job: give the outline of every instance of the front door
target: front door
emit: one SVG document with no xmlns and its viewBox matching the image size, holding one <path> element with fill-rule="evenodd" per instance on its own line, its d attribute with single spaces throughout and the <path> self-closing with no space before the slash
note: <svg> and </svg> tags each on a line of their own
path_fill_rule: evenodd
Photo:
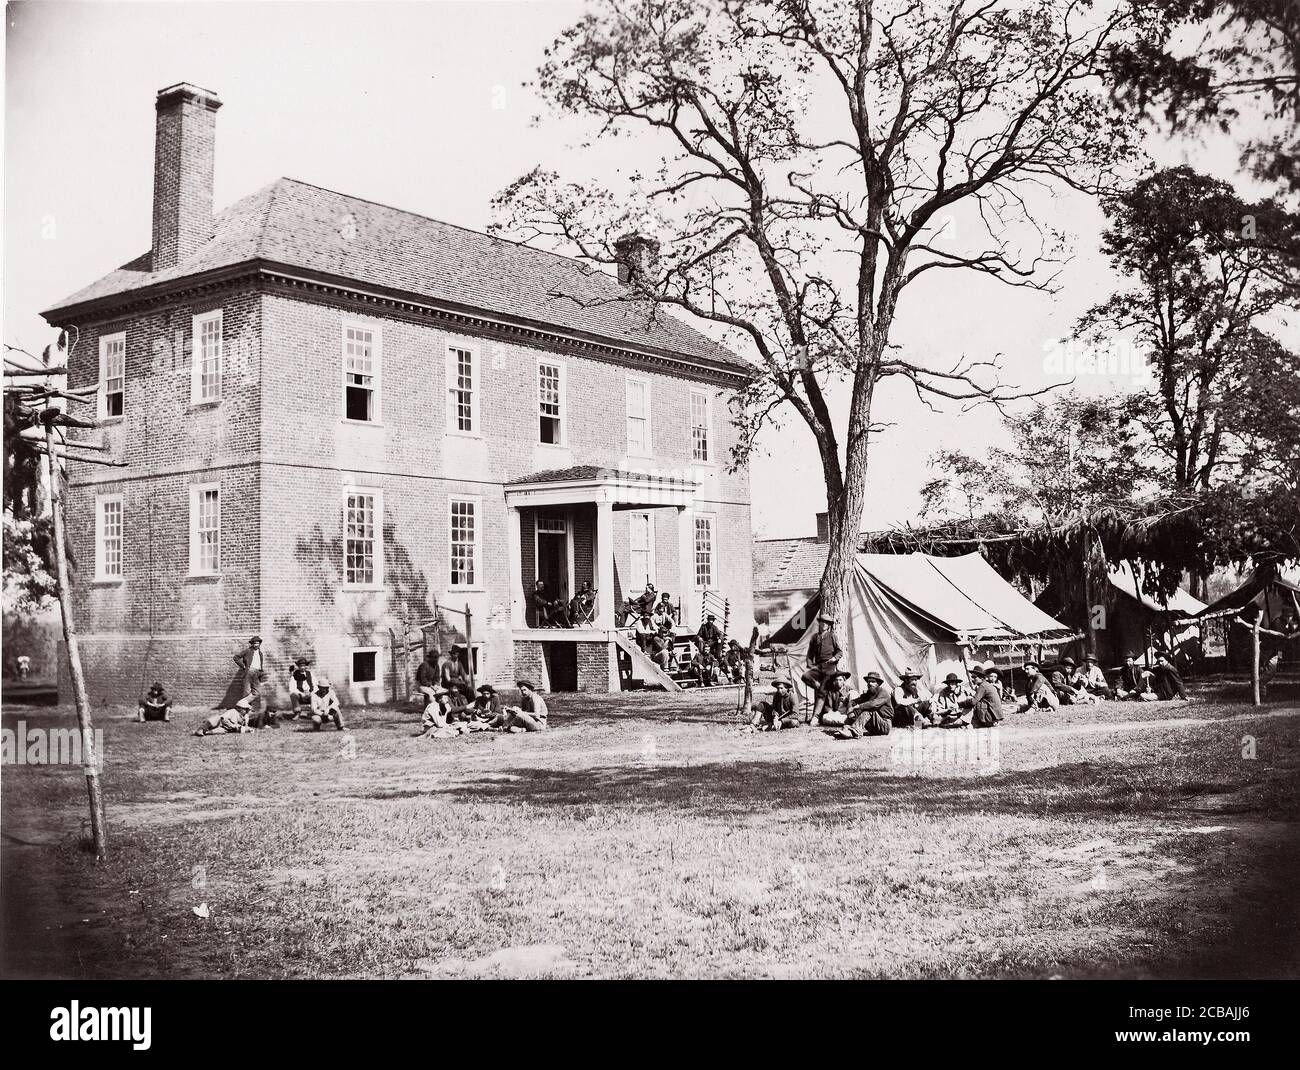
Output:
<svg viewBox="0 0 1300 1070">
<path fill-rule="evenodd" d="M 570 598 L 568 556 L 568 526 L 564 517 L 547 516 L 543 513 L 537 520 L 536 578 L 544 581 L 549 597 L 566 601 Z"/>
</svg>

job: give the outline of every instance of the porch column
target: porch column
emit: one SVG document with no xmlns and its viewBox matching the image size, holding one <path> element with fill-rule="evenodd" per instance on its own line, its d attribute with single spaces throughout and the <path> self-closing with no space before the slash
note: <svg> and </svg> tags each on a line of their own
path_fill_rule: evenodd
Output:
<svg viewBox="0 0 1300 1070">
<path fill-rule="evenodd" d="M 614 598 L 614 547 L 612 515 L 613 509 L 611 502 L 596 502 L 596 526 L 593 550 L 593 569 L 596 575 L 597 597 L 596 627 L 605 630 L 616 628 Z"/>
<path fill-rule="evenodd" d="M 678 550 L 679 575 L 678 582 L 682 609 L 681 624 L 690 627 L 697 627 L 695 607 L 694 572 L 694 542 L 691 518 L 685 506 L 677 506 Z"/>
<path fill-rule="evenodd" d="M 521 519 L 519 507 L 507 505 L 507 540 L 509 576 L 509 588 L 511 603 L 511 626 L 516 629 L 526 627 L 525 596 L 523 589 L 521 554 Z"/>
</svg>

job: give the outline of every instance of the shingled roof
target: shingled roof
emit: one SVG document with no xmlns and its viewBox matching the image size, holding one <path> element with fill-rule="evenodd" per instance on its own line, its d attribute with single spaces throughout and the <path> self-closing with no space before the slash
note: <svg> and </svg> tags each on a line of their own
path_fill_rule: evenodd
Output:
<svg viewBox="0 0 1300 1070">
<path fill-rule="evenodd" d="M 828 554 L 828 544 L 813 537 L 764 540 L 755 541 L 753 549 L 753 576 L 754 590 L 759 592 L 770 591 L 812 590 L 819 587 Z"/>
<path fill-rule="evenodd" d="M 592 336 L 614 343 L 700 360 L 735 370 L 749 370 L 745 361 L 661 309 L 627 299 L 628 289 L 606 272 L 576 260 L 283 177 L 226 208 L 216 217 L 214 236 L 192 256 L 169 270 L 152 271 L 148 252 L 61 301 L 43 315 L 53 323 L 63 323 L 82 306 L 206 272 L 252 262 L 298 269 L 394 290 L 453 308 L 482 311 L 508 320 Z"/>
</svg>

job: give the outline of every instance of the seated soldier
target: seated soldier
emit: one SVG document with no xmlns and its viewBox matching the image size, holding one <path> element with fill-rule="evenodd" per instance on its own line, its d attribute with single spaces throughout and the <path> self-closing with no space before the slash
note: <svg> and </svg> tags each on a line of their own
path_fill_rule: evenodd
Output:
<svg viewBox="0 0 1300 1070">
<path fill-rule="evenodd" d="M 475 694 L 470 682 L 463 647 L 453 644 L 447 658 L 441 666 L 439 682 L 450 694 L 454 700 L 472 701 Z"/>
<path fill-rule="evenodd" d="M 596 601 L 597 593 L 590 581 L 583 581 L 578 591 L 570 602 L 569 613 L 571 625 L 575 627 L 584 627 L 595 623 L 597 605 Z"/>
<path fill-rule="evenodd" d="M 305 657 L 301 657 L 289 667 L 289 675 L 290 719 L 296 719 L 299 715 L 301 707 L 309 707 L 311 695 L 315 688 L 314 679 L 309 660 Z"/>
<path fill-rule="evenodd" d="M 246 696 L 235 703 L 233 708 L 216 712 L 209 716 L 195 732 L 196 737 L 217 734 L 245 734 L 253 731 L 249 724 L 252 707 L 252 696 Z"/>
<path fill-rule="evenodd" d="M 1160 652 L 1156 658 L 1151 674 L 1153 688 L 1161 701 L 1169 701 L 1174 699 L 1187 700 L 1183 679 L 1174 666 L 1169 655 Z"/>
<path fill-rule="evenodd" d="M 1037 664 L 1028 660 L 1023 667 L 1027 679 L 1026 692 L 1027 709 L 1059 709 L 1060 698 L 1048 679 L 1042 675 Z"/>
<path fill-rule="evenodd" d="M 892 698 L 895 720 L 894 727 L 923 727 L 930 722 L 932 697 L 927 687 L 921 683 L 920 675 L 908 666 L 903 672 L 900 684 L 893 691 Z"/>
<path fill-rule="evenodd" d="M 530 597 L 530 601 L 534 617 L 534 626 L 540 628 L 553 627 L 552 612 L 553 601 L 546 588 L 545 580 L 537 579 Z"/>
<path fill-rule="evenodd" d="M 544 698 L 538 693 L 536 684 L 528 679 L 522 679 L 516 682 L 521 695 L 520 705 L 503 707 L 497 717 L 488 726 L 504 731 L 519 733 L 546 730 L 548 711 Z"/>
<path fill-rule="evenodd" d="M 1057 667 L 1049 674 L 1049 681 L 1056 692 L 1062 706 L 1089 702 L 1089 698 L 1081 695 L 1080 689 L 1075 687 L 1070 681 L 1077 673 L 1077 664 L 1072 657 L 1066 656 L 1060 660 Z"/>
<path fill-rule="evenodd" d="M 831 733 L 834 738 L 845 740 L 860 738 L 869 735 L 873 736 L 888 735 L 893 725 L 894 718 L 891 693 L 878 673 L 871 671 L 864 676 L 865 688 L 849 702 L 847 724 Z"/>
<path fill-rule="evenodd" d="M 678 611 L 672 603 L 670 593 L 666 591 L 660 594 L 659 601 L 654 605 L 652 614 L 657 625 L 661 625 L 666 621 L 670 627 L 675 627 L 678 620 Z"/>
<path fill-rule="evenodd" d="M 801 681 L 814 690 L 814 703 L 806 724 L 816 721 L 823 705 L 821 690 L 824 682 L 838 669 L 842 653 L 833 630 L 834 619 L 827 615 L 820 615 L 818 619 L 818 630 L 809 643 L 806 656 L 806 668 Z"/>
<path fill-rule="evenodd" d="M 1084 664 L 1069 682 L 1077 691 L 1083 691 L 1099 699 L 1113 697 L 1114 693 L 1109 686 L 1104 673 L 1098 663 L 1097 655 L 1089 653 L 1084 656 Z"/>
<path fill-rule="evenodd" d="M 141 722 L 150 721 L 170 722 L 171 700 L 161 683 L 155 682 L 151 687 L 145 697 L 140 700 L 137 720 Z"/>
<path fill-rule="evenodd" d="M 449 721 L 465 721 L 471 730 L 479 730 L 485 727 L 499 716 L 501 711 L 501 702 L 493 685 L 485 683 L 479 686 L 477 696 L 472 704 L 453 708 L 449 713 Z"/>
<path fill-rule="evenodd" d="M 649 638 L 645 649 L 647 653 L 666 673 L 669 669 L 673 659 L 674 637 L 674 632 L 671 624 L 667 622 L 661 622 Z"/>
<path fill-rule="evenodd" d="M 821 709 L 816 718 L 816 723 L 825 727 L 843 727 L 848 722 L 848 710 L 853 697 L 846 683 L 852 677 L 848 671 L 838 670 L 827 676 L 821 687 Z"/>
<path fill-rule="evenodd" d="M 708 654 L 716 663 L 722 660 L 724 649 L 724 638 L 721 630 L 716 623 L 716 615 L 707 613 L 706 620 L 701 625 L 697 632 L 696 638 L 702 650 L 706 650 Z"/>
<path fill-rule="evenodd" d="M 657 635 L 658 631 L 653 622 L 652 617 L 649 611 L 642 611 L 638 617 L 633 629 L 633 635 L 639 648 L 649 656 L 652 639 Z"/>
<path fill-rule="evenodd" d="M 1136 700 L 1145 691 L 1150 691 L 1149 681 L 1151 674 L 1137 663 L 1136 654 L 1130 653 L 1125 655 L 1125 663 L 1121 668 L 1115 694 L 1118 699 L 1125 700 Z"/>
<path fill-rule="evenodd" d="M 757 731 L 772 731 L 795 728 L 799 723 L 793 696 L 792 682 L 784 678 L 778 678 L 773 681 L 773 692 L 769 698 L 753 704 L 752 708 L 754 715 L 748 727 Z"/>
<path fill-rule="evenodd" d="M 415 675 L 415 682 L 417 690 L 423 701 L 422 714 L 432 704 L 436 701 L 436 691 L 441 687 L 441 674 L 438 662 L 438 654 L 436 650 L 429 650 L 417 668 Z"/>
<path fill-rule="evenodd" d="M 974 693 L 972 697 L 972 708 L 971 723 L 974 728 L 993 728 L 1003 719 L 1002 690 L 999 671 L 991 666 L 971 671 L 974 681 Z M 1044 679 L 1043 686 L 1048 686 Z M 1039 674 L 1038 679 L 1043 679 Z"/>
<path fill-rule="evenodd" d="M 446 727 L 451 713 L 450 694 L 446 689 L 440 686 L 436 686 L 430 689 L 429 700 L 424 706 L 421 716 L 421 731 L 416 734 L 420 739 L 431 735 L 435 732 Z"/>
<path fill-rule="evenodd" d="M 648 613 L 653 616 L 657 599 L 656 589 L 653 583 L 647 581 L 644 591 L 635 600 L 635 604 L 637 613 Z"/>
<path fill-rule="evenodd" d="M 974 704 L 972 690 L 965 685 L 957 674 L 950 672 L 945 678 L 942 687 L 934 694 L 931 705 L 931 712 L 938 727 L 946 728 L 967 727 L 970 723 Z"/>
<path fill-rule="evenodd" d="M 722 664 L 723 669 L 727 677 L 734 683 L 741 683 L 744 678 L 744 668 L 746 657 L 746 653 L 737 640 L 733 639 L 728 641 Z"/>
<path fill-rule="evenodd" d="M 340 702 L 329 681 L 319 677 L 316 681 L 316 688 L 311 697 L 311 719 L 315 729 L 319 730 L 323 723 L 334 723 L 338 731 L 345 731 L 346 727 L 342 720 Z"/>
</svg>

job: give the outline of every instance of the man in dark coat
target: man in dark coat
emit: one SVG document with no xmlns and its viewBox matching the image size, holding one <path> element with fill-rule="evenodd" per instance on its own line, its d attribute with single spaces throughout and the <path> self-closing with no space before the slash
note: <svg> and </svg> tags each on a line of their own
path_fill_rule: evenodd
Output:
<svg viewBox="0 0 1300 1070">
<path fill-rule="evenodd" d="M 989 669 L 981 673 L 972 672 L 974 687 L 971 724 L 976 728 L 995 727 L 1003 718 L 1000 675 L 996 669 Z"/>
<path fill-rule="evenodd" d="M 865 689 L 849 702 L 848 724 L 832 733 L 837 739 L 855 739 L 866 735 L 877 736 L 888 735 L 893 725 L 894 713 L 891 693 L 878 673 L 873 671 L 864 675 Z"/>
<path fill-rule="evenodd" d="M 299 657 L 289 670 L 290 719 L 298 718 L 302 706 L 310 707 L 311 696 L 315 689 L 314 675 L 311 669 L 309 660 L 305 657 Z"/>
<path fill-rule="evenodd" d="M 451 695 L 458 696 L 466 702 L 474 701 L 475 693 L 468 676 L 467 664 L 462 655 L 462 647 L 453 644 L 448 657 L 441 667 L 439 682 Z"/>
<path fill-rule="evenodd" d="M 838 670 L 842 652 L 834 633 L 834 619 L 828 615 L 821 615 L 818 619 L 819 629 L 810 641 L 806 657 L 806 670 L 801 680 L 815 691 L 815 699 L 808 723 L 818 721 L 824 705 L 822 686 L 830 676 Z"/>
<path fill-rule="evenodd" d="M 1186 700 L 1187 697 L 1183 681 L 1168 655 L 1159 652 L 1156 657 L 1152 673 L 1154 689 L 1161 700 L 1167 701 L 1175 698 Z"/>
<path fill-rule="evenodd" d="M 716 615 L 708 614 L 705 621 L 700 627 L 697 633 L 697 640 L 702 651 L 707 651 L 709 657 L 716 661 L 721 661 L 723 654 L 723 635 L 716 623 Z"/>
<path fill-rule="evenodd" d="M 795 728 L 798 722 L 791 681 L 784 678 L 778 678 L 773 681 L 773 692 L 769 699 L 760 701 L 753 705 L 754 716 L 750 723 L 750 727 L 758 731 L 772 731 Z"/>
</svg>

